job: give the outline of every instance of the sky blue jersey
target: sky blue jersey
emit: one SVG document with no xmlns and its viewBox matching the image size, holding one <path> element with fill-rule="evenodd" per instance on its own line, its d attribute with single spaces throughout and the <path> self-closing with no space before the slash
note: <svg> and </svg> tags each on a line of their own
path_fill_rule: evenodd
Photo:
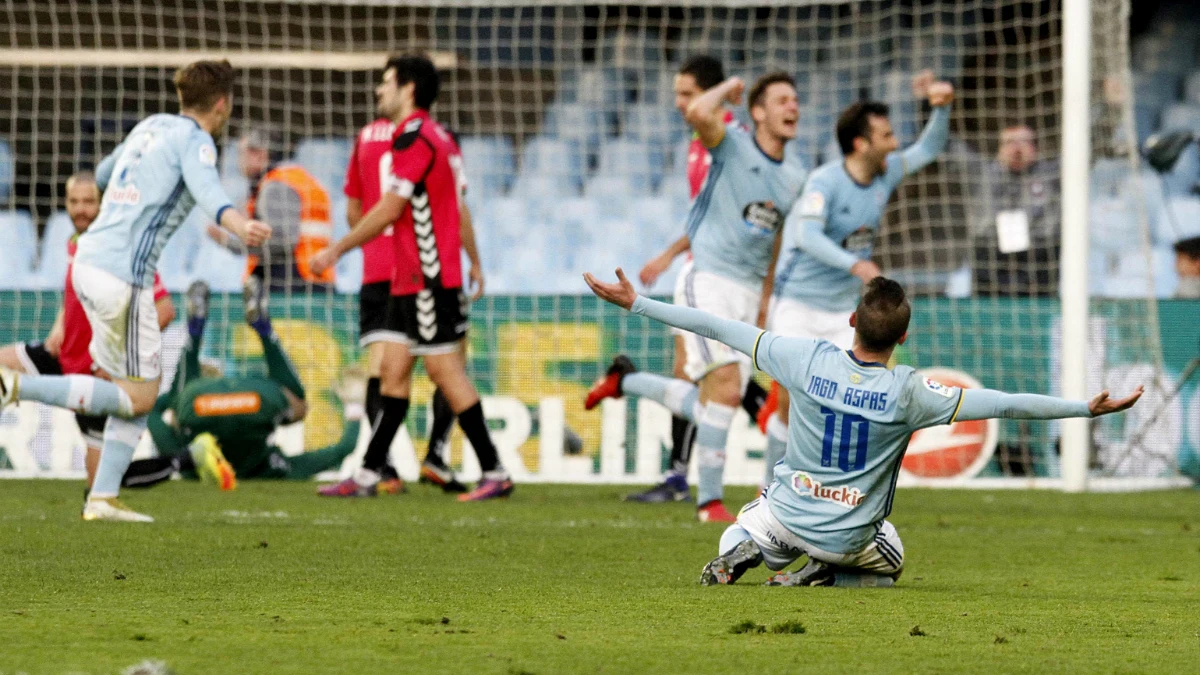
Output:
<svg viewBox="0 0 1200 675">
<path fill-rule="evenodd" d="M 212 136 L 189 117 L 170 114 L 156 114 L 140 122 L 114 151 L 99 164 L 96 171 L 97 183 L 103 194 L 98 217 L 79 239 L 75 260 L 106 271 L 131 284 L 147 288 L 152 286 L 158 258 L 166 242 L 194 207 L 199 205 L 209 217 L 218 223 L 224 210 L 233 206 L 220 183 L 217 168 L 217 152 Z"/>
<path fill-rule="evenodd" d="M 758 147 L 752 132 L 735 125 L 728 125 L 720 143 L 710 150 L 712 161 L 704 185 L 691 206 L 687 227 L 695 269 L 709 272 L 753 288 L 760 287 L 768 272 L 776 236 L 802 187 L 807 173 L 799 158 L 790 152 L 780 161 L 773 160 Z"/>
<path fill-rule="evenodd" d="M 994 418 L 1053 419 L 1090 416 L 1088 402 L 1031 394 L 1008 394 L 993 390 L 949 387 L 923 377 L 906 365 L 888 369 L 884 364 L 859 362 L 852 354 L 822 340 L 780 336 L 740 322 L 720 318 L 693 308 L 670 305 L 638 296 L 630 311 L 723 343 L 751 356 L 754 364 L 786 388 L 791 396 L 788 446 L 784 458 L 775 467 L 775 480 L 766 495 L 770 509 L 780 522 L 810 544 L 832 553 L 855 553 L 869 544 L 891 509 L 901 461 L 913 431 L 950 422 Z"/>
<path fill-rule="evenodd" d="M 890 197 L 905 176 L 911 175 L 932 162 L 945 146 L 949 132 L 949 105 L 935 108 L 919 140 L 909 148 L 888 154 L 885 171 L 867 185 L 858 184 L 849 174 L 841 160 L 824 164 L 812 172 L 796 205 L 786 218 L 783 263 L 775 285 L 775 295 L 795 299 L 814 308 L 833 312 L 854 310 L 863 283 L 848 271 L 855 262 L 870 259 L 882 216 Z"/>
</svg>

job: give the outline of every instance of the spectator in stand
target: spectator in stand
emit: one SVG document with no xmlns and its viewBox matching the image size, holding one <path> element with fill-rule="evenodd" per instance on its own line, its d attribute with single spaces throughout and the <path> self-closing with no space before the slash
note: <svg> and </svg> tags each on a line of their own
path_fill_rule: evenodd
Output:
<svg viewBox="0 0 1200 675">
<path fill-rule="evenodd" d="M 978 211 L 972 216 L 972 233 L 974 292 L 979 295 L 1028 296 L 1057 296 L 1060 229 L 1059 214 L 1059 169 L 1056 162 L 1039 159 L 1035 130 L 1027 124 L 1015 122 L 1003 129 L 997 157 L 984 168 Z"/>
<path fill-rule="evenodd" d="M 1200 235 L 1178 241 L 1174 244 L 1175 258 L 1175 266 L 1179 279 L 1174 297 L 1183 298 L 1200 299 Z"/>
<path fill-rule="evenodd" d="M 333 234 L 329 193 L 314 176 L 297 164 L 272 162 L 270 134 L 258 129 L 249 129 L 242 134 L 238 143 L 238 169 L 250 181 L 250 192 L 245 211 L 274 225 L 274 231 L 269 241 L 261 247 L 249 251 L 224 229 L 212 225 L 208 227 L 209 235 L 220 244 L 237 254 L 249 253 L 246 275 L 255 275 L 271 292 L 305 292 L 310 285 L 328 286 L 334 283 L 333 269 L 317 275 L 311 271 L 310 261 L 315 252 L 329 245 Z"/>
</svg>

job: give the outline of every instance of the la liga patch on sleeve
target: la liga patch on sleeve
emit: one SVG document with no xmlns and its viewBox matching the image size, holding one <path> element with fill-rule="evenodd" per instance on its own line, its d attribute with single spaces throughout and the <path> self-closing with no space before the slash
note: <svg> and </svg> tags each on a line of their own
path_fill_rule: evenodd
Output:
<svg viewBox="0 0 1200 675">
<path fill-rule="evenodd" d="M 810 191 L 803 196 L 800 206 L 800 214 L 803 216 L 811 216 L 820 217 L 824 215 L 825 201 L 825 197 L 821 192 L 815 191 Z"/>
<path fill-rule="evenodd" d="M 953 396 L 954 392 L 953 388 L 947 386 L 941 383 L 927 377 L 923 378 L 924 386 L 931 391 L 944 397 L 949 398 Z"/>
</svg>

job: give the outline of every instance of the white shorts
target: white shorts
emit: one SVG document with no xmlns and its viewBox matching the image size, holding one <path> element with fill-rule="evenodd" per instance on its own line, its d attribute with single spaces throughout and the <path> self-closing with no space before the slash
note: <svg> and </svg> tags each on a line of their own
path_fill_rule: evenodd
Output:
<svg viewBox="0 0 1200 675">
<path fill-rule="evenodd" d="M 860 551 L 849 554 L 832 553 L 818 548 L 806 542 L 779 522 L 771 512 L 766 499 L 760 497 L 745 505 L 739 513 L 737 519 L 737 524 L 747 531 L 759 547 L 768 568 L 777 571 L 786 567 L 805 553 L 813 559 L 839 567 L 859 570 L 898 578 L 903 568 L 903 545 L 894 526 L 885 519 L 871 544 Z"/>
<path fill-rule="evenodd" d="M 676 277 L 674 288 L 673 303 L 677 305 L 686 305 L 686 284 L 688 276 L 692 273 L 694 266 L 694 261 L 689 255 Z M 670 329 L 672 335 L 682 336 L 687 334 L 687 332 L 672 326 Z"/>
<path fill-rule="evenodd" d="M 849 318 L 853 311 L 829 312 L 814 308 L 794 299 L 776 296 L 772 297 L 768 325 L 769 331 L 785 337 L 803 337 L 828 340 L 840 349 L 852 349 L 855 330 L 849 324 Z"/>
<path fill-rule="evenodd" d="M 153 289 L 134 286 L 105 271 L 78 261 L 73 267 L 73 283 L 75 291 L 83 307 L 93 333 L 89 350 L 96 368 L 103 370 L 114 378 L 135 381 L 153 381 L 161 376 L 161 333 L 159 328 Z"/>
<path fill-rule="evenodd" d="M 708 272 L 696 270 L 690 263 L 680 277 L 681 283 L 677 282 L 675 304 L 699 309 L 719 317 L 752 324 L 756 322 L 762 292 Z M 723 366 L 737 363 L 741 368 L 744 381 L 751 375 L 750 357 L 716 340 L 702 338 L 690 332 L 679 332 L 684 338 L 686 358 L 684 370 L 687 377 L 697 383 L 711 371 Z"/>
</svg>

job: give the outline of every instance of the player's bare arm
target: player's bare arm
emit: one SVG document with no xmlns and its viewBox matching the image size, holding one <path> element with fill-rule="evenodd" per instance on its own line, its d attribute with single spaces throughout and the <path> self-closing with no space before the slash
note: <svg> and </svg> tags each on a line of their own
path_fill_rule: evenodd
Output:
<svg viewBox="0 0 1200 675">
<path fill-rule="evenodd" d="M 724 104 L 739 105 L 745 88 L 745 83 L 740 77 L 734 76 L 701 94 L 689 105 L 684 119 L 697 133 L 700 139 L 706 147 L 713 148 L 721 142 L 725 135 Z"/>
<path fill-rule="evenodd" d="M 1144 393 L 1144 385 L 1139 385 L 1130 396 L 1120 399 L 1112 399 L 1108 390 L 1104 390 L 1089 401 L 1088 407 L 1093 417 L 1124 411 L 1132 407 Z"/>
<path fill-rule="evenodd" d="M 408 200 L 390 192 L 383 195 L 379 201 L 346 236 L 329 247 L 322 250 L 313 257 L 311 264 L 314 274 L 320 274 L 334 266 L 345 253 L 361 246 L 380 234 L 400 217 Z"/>
<path fill-rule="evenodd" d="M 44 346 L 48 353 L 57 358 L 61 350 L 61 347 L 65 337 L 63 308 L 60 306 L 53 325 L 44 342 Z"/>
<path fill-rule="evenodd" d="M 760 305 L 756 321 L 756 325 L 760 328 L 766 329 L 769 314 L 771 298 L 774 292 L 776 268 L 782 247 L 783 227 L 776 234 L 771 257 L 763 283 L 760 300 Z"/>
<path fill-rule="evenodd" d="M 472 213 L 464 201 L 460 206 L 460 231 L 461 245 L 470 262 L 469 283 L 468 290 L 472 290 L 471 299 L 472 303 L 482 297 L 484 293 L 485 283 L 481 261 L 479 256 L 474 233 Z"/>
<path fill-rule="evenodd" d="M 346 212 L 347 222 L 350 228 L 355 228 L 363 216 L 362 207 L 363 205 L 362 200 L 357 198 L 348 198 L 346 208 Z"/>
<path fill-rule="evenodd" d="M 689 238 L 685 234 L 675 241 L 663 251 L 648 262 L 639 273 L 639 279 L 644 287 L 648 288 L 652 287 L 660 276 L 672 265 L 675 258 L 689 250 L 691 246 Z"/>
<path fill-rule="evenodd" d="M 585 281 L 596 296 L 608 302 L 628 310 L 632 308 L 633 304 L 637 297 L 636 291 L 624 274 L 622 268 L 616 268 L 617 283 L 610 283 L 602 282 L 590 273 L 584 273 Z"/>
</svg>

